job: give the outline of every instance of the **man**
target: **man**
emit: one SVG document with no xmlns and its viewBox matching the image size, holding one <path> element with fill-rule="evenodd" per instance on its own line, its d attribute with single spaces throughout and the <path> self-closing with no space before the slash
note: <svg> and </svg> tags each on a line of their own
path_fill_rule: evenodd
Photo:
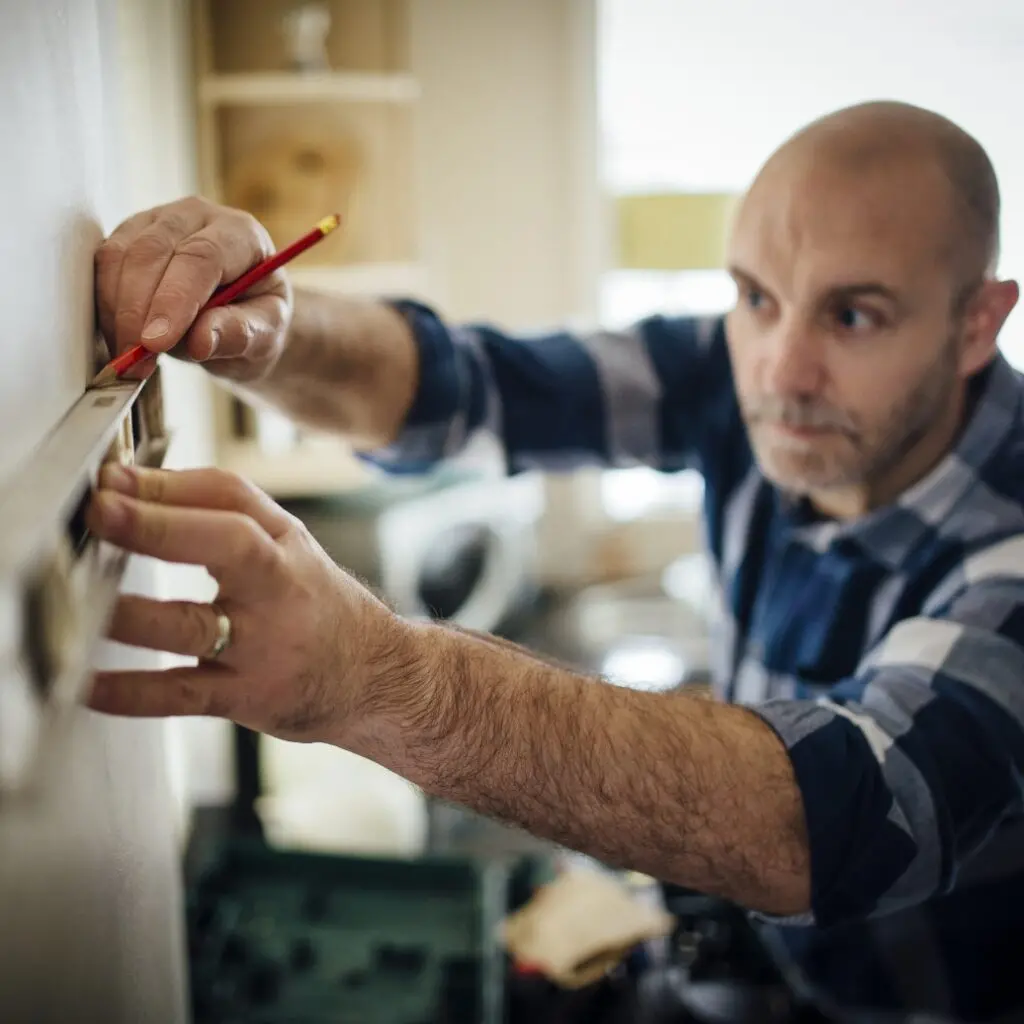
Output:
<svg viewBox="0 0 1024 1024">
<path fill-rule="evenodd" d="M 427 465 L 456 451 L 476 429 L 498 431 L 513 469 L 587 461 L 697 467 L 705 475 L 707 528 L 727 610 L 718 649 L 722 703 L 615 688 L 550 665 L 511 645 L 441 624 L 405 623 L 331 562 L 298 523 L 257 490 L 214 469 L 161 474 L 108 469 L 90 515 L 97 533 L 138 553 L 207 566 L 221 586 L 216 607 L 122 598 L 111 632 L 123 642 L 199 657 L 196 668 L 98 675 L 91 703 L 100 710 L 125 715 L 212 714 L 288 739 L 331 742 L 376 760 L 434 793 L 610 861 L 737 901 L 781 928 L 812 978 L 845 1003 L 931 1009 L 969 1020 L 1003 1020 L 1024 1005 L 1015 964 L 1024 945 L 1024 509 L 1024 385 L 996 351 L 997 334 L 1019 296 L 1016 283 L 996 280 L 999 195 L 991 164 L 976 141 L 936 114 L 899 104 L 867 104 L 821 119 L 788 141 L 763 167 L 738 210 L 728 256 L 739 299 L 725 320 L 651 318 L 619 336 L 515 338 L 492 328 L 450 327 L 416 302 L 374 303 L 292 292 L 282 274 L 235 306 L 195 316 L 216 286 L 237 276 L 269 251 L 267 234 L 246 215 L 190 199 L 141 214 L 121 226 L 98 252 L 98 299 L 105 332 L 121 349 L 141 337 L 155 351 L 173 350 L 307 423 L 347 433 L 384 464 Z"/>
</svg>

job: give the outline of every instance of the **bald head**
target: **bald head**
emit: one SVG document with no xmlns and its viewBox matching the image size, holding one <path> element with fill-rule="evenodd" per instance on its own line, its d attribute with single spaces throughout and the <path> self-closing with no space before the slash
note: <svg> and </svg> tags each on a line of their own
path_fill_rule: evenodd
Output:
<svg viewBox="0 0 1024 1024">
<path fill-rule="evenodd" d="M 788 174 L 796 167 L 825 166 L 857 176 L 918 169 L 925 173 L 931 171 L 939 173 L 948 189 L 948 243 L 965 285 L 974 284 L 995 271 L 999 249 L 1000 198 L 996 175 L 987 154 L 977 140 L 949 120 L 933 112 L 908 104 L 892 102 L 871 102 L 847 108 L 818 119 L 789 139 L 768 161 L 758 178 L 784 168 Z"/>
</svg>

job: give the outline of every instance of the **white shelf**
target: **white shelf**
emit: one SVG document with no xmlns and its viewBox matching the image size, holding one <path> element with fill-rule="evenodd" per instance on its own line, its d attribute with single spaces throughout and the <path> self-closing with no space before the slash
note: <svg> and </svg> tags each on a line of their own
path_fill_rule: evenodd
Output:
<svg viewBox="0 0 1024 1024">
<path fill-rule="evenodd" d="M 373 478 L 375 471 L 359 459 L 343 441 L 319 440 L 302 443 L 286 453 L 270 455 L 261 450 L 254 441 L 238 441 L 224 442 L 217 453 L 216 464 L 221 468 L 238 474 L 276 498 L 329 495 L 355 490 L 364 486 Z"/>
<path fill-rule="evenodd" d="M 412 263 L 372 263 L 368 264 L 333 266 L 295 266 L 288 271 L 293 283 L 297 286 L 314 290 L 369 297 L 398 296 L 417 298 L 426 301 L 430 293 L 428 282 L 427 267 Z"/>
<path fill-rule="evenodd" d="M 257 105 L 314 102 L 338 102 L 407 104 L 415 102 L 420 96 L 419 83 L 412 75 L 401 73 L 312 72 L 307 73 L 283 72 L 213 74 L 200 78 L 199 99 L 205 105 Z"/>
</svg>

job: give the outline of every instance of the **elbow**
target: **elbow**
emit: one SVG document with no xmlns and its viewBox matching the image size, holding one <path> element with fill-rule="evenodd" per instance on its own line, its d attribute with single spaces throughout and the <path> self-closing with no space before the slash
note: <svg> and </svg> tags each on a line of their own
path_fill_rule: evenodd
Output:
<svg viewBox="0 0 1024 1024">
<path fill-rule="evenodd" d="M 761 898 L 747 905 L 749 909 L 777 918 L 802 918 L 812 914 L 812 894 L 810 868 L 808 863 L 806 870 L 790 874 L 785 877 L 769 877 L 762 881 Z"/>
<path fill-rule="evenodd" d="M 746 865 L 744 870 L 724 872 L 721 863 L 708 872 L 695 871 L 692 858 L 685 857 L 659 875 L 666 881 L 681 887 L 719 897 L 764 917 L 783 919 L 807 919 L 812 912 L 812 889 L 809 859 L 805 858 L 802 866 L 794 863 L 791 870 L 780 870 L 777 860 L 769 869 L 762 865 Z"/>
<path fill-rule="evenodd" d="M 812 879 L 810 850 L 805 829 L 801 820 L 799 829 L 793 829 L 787 837 L 757 865 L 743 893 L 737 894 L 736 902 L 760 914 L 781 918 L 804 918 L 812 913 Z"/>
<path fill-rule="evenodd" d="M 732 847 L 740 856 L 734 859 L 720 850 L 717 856 L 695 858 L 692 852 L 684 852 L 669 865 L 661 877 L 684 888 L 693 889 L 725 899 L 754 913 L 773 918 L 806 918 L 812 913 L 813 893 L 810 849 L 802 826 L 799 831 L 776 837 L 770 842 Z"/>
</svg>

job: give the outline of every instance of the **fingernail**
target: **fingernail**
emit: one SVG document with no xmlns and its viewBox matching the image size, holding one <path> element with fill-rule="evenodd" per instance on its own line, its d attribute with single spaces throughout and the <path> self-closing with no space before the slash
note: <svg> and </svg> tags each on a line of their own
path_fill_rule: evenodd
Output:
<svg viewBox="0 0 1024 1024">
<path fill-rule="evenodd" d="M 127 509 L 123 500 L 117 495 L 107 492 L 101 492 L 96 498 L 97 506 L 102 523 L 109 528 L 118 529 L 124 526 L 127 521 Z"/>
<path fill-rule="evenodd" d="M 134 472 L 121 464 L 112 463 L 103 468 L 100 478 L 101 486 L 128 495 L 134 495 L 137 490 L 137 478 Z"/>
<path fill-rule="evenodd" d="M 166 334 L 170 325 L 168 319 L 164 317 L 156 317 L 147 323 L 142 332 L 142 338 L 146 340 L 154 340 L 159 338 Z"/>
<path fill-rule="evenodd" d="M 205 339 L 198 335 L 193 343 L 192 356 L 197 362 L 204 362 L 212 358 L 217 349 L 220 338 L 220 332 L 218 328 L 213 327 Z"/>
</svg>

